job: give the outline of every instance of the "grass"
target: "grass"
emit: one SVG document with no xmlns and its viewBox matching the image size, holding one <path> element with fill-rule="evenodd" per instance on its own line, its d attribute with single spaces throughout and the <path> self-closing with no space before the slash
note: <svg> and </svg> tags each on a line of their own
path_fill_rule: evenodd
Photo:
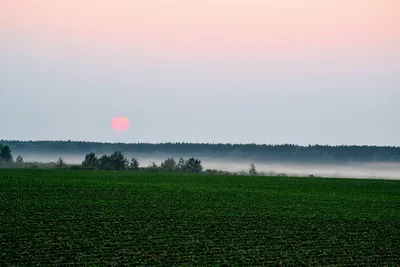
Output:
<svg viewBox="0 0 400 267">
<path fill-rule="evenodd" d="M 129 172 L 78 171 L 64 170 L 0 170 L 0 266 L 71 265 L 120 265 L 145 266 L 155 265 L 238 266 L 281 266 L 400 266 L 400 181 L 274 177 L 259 177 Z"/>
</svg>

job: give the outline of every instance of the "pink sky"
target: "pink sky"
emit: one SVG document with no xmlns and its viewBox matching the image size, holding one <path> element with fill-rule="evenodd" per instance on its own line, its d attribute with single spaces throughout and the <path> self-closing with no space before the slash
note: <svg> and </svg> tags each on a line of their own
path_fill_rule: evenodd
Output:
<svg viewBox="0 0 400 267">
<path fill-rule="evenodd" d="M 345 50 L 367 49 L 369 52 L 382 49 L 393 50 L 400 45 L 400 0 L 278 0 L 273 1 L 263 0 L 203 0 L 199 1 L 175 0 L 153 0 L 145 1 L 123 0 L 112 1 L 106 0 L 71 0 L 65 1 L 43 0 L 13 0 L 0 2 L 0 31 L 19 36 L 28 36 L 31 41 L 58 44 L 85 44 L 85 48 L 102 48 L 152 52 L 162 54 L 172 53 L 189 55 L 193 53 L 236 56 L 257 55 L 293 55 L 317 51 L 328 53 Z"/>
<path fill-rule="evenodd" d="M 127 116 L 132 122 L 131 130 L 124 141 L 185 141 L 286 143 L 373 144 L 399 144 L 400 128 L 398 121 L 399 108 L 400 30 L 400 0 L 139 0 L 0 0 L 0 89 L 7 101 L 1 105 L 0 120 L 9 125 L 2 135 L 6 139 L 30 139 L 121 140 L 110 127 L 110 120 L 116 116 Z M 37 118 L 49 121 L 38 127 Z"/>
</svg>

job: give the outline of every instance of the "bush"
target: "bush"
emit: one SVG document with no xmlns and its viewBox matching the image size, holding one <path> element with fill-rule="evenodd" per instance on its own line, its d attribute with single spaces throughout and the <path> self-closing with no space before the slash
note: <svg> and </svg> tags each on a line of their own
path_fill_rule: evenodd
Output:
<svg viewBox="0 0 400 267">
<path fill-rule="evenodd" d="M 38 169 L 39 168 L 38 164 L 35 164 L 35 163 L 31 165 L 30 164 L 29 168 L 34 169 Z"/>
<path fill-rule="evenodd" d="M 71 170 L 97 170 L 97 168 L 95 167 L 87 166 L 77 165 L 73 165 L 68 168 Z"/>
<path fill-rule="evenodd" d="M 208 169 L 204 171 L 206 172 L 204 173 L 209 174 L 217 174 L 226 175 L 230 175 L 233 174 L 228 171 L 225 171 L 213 169 Z"/>
</svg>

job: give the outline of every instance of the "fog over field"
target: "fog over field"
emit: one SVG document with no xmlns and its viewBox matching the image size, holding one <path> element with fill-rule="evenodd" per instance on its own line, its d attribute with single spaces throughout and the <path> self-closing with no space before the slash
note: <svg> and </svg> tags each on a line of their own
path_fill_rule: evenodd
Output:
<svg viewBox="0 0 400 267">
<path fill-rule="evenodd" d="M 299 163 L 261 162 L 254 162 L 258 172 L 264 172 L 268 174 L 279 174 L 283 173 L 287 175 L 296 176 L 306 176 L 313 175 L 319 177 L 350 178 L 367 178 L 400 180 L 400 163 L 363 163 L 341 164 L 331 164 Z M 234 172 L 247 172 L 252 161 L 244 159 L 235 159 L 215 158 L 195 156 L 202 160 L 203 170 L 212 169 Z M 67 164 L 81 164 L 84 159 L 85 155 L 73 154 L 60 155 L 58 154 L 22 154 L 26 162 L 55 162 L 61 156 Z M 147 154 L 143 155 L 126 153 L 125 156 L 129 158 L 134 157 L 138 159 L 141 167 L 146 167 L 153 162 L 159 164 L 170 156 L 166 155 L 151 155 Z M 172 156 L 179 161 L 179 156 Z M 183 158 L 188 158 L 188 155 Z"/>
</svg>

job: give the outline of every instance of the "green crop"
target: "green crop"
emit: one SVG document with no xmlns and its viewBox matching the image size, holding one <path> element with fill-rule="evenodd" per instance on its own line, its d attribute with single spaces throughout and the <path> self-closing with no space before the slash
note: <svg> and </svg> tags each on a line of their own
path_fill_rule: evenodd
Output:
<svg viewBox="0 0 400 267">
<path fill-rule="evenodd" d="M 50 170 L 0 170 L 0 266 L 75 265 L 148 266 L 152 265 L 175 266 L 239 266 L 396 266 L 400 265 L 400 181 L 277 177 L 254 177 L 227 175 L 209 175 L 174 173 Z"/>
</svg>

